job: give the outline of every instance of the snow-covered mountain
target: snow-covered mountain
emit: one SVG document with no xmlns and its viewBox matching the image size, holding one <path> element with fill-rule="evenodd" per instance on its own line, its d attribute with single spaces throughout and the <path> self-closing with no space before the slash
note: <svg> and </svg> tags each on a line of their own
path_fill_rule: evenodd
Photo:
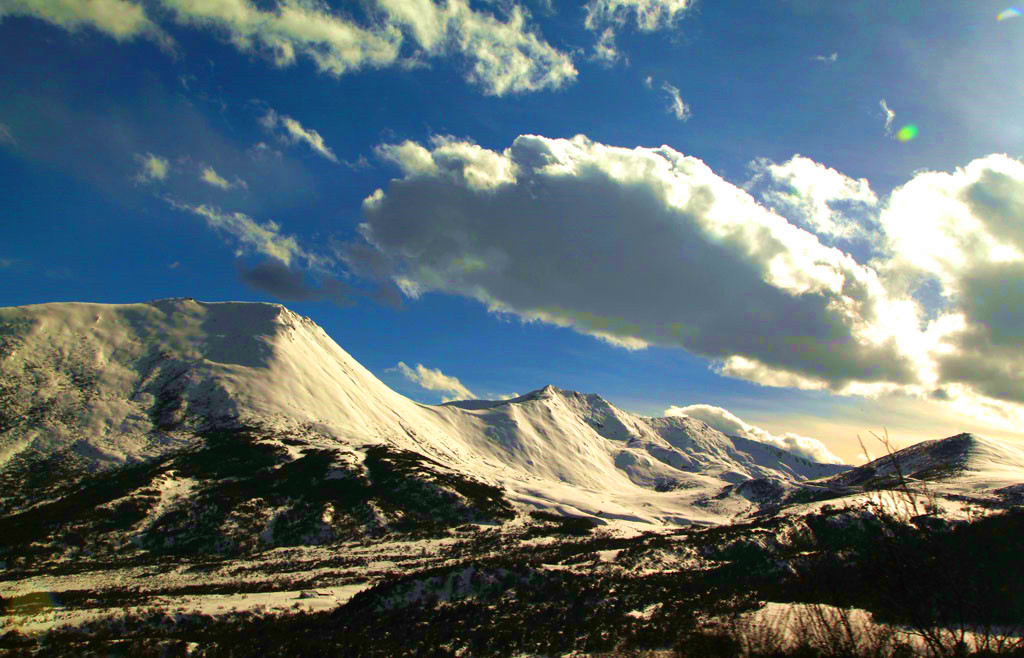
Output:
<svg viewBox="0 0 1024 658">
<path fill-rule="evenodd" d="M 647 418 L 624 412 L 599 396 L 546 387 L 505 403 L 473 401 L 434 406 L 418 404 L 392 391 L 342 349 L 313 322 L 279 305 L 258 303 L 205 303 L 185 298 L 124 305 L 60 303 L 0 309 L 0 461 L 60 454 L 95 468 L 149 460 L 203 442 L 198 432 L 212 428 L 251 427 L 303 437 L 304 446 L 289 448 L 296 459 L 306 450 L 344 447 L 361 460 L 371 445 L 420 454 L 447 468 L 504 490 L 512 503 L 568 514 L 646 524 L 722 521 L 751 507 L 746 497 L 719 495 L 748 480 L 766 480 L 778 487 L 835 474 L 845 467 L 813 463 L 764 443 L 725 435 L 689 417 Z"/>
<path fill-rule="evenodd" d="M 992 626 L 1020 620 L 1018 570 L 1024 491 L 1024 449 L 967 434 L 918 444 L 856 468 L 812 463 L 765 443 L 726 435 L 691 417 L 648 418 L 625 412 L 601 397 L 547 386 L 512 400 L 420 405 L 390 390 L 310 321 L 280 306 L 173 299 L 132 305 L 56 304 L 0 309 L 0 624 L 0 649 L 36 646 L 49 655 L 81 655 L 88 647 L 130 654 L 227 652 L 236 655 L 403 655 L 430 647 L 463 655 L 555 655 L 613 649 L 625 637 L 645 648 L 670 646 L 699 619 L 748 611 L 764 601 L 805 601 L 860 608 L 896 624 L 918 609 L 946 614 L 935 602 L 956 601 L 958 610 L 998 612 L 967 620 Z M 985 605 L 959 605 L 966 582 Z"/>
</svg>

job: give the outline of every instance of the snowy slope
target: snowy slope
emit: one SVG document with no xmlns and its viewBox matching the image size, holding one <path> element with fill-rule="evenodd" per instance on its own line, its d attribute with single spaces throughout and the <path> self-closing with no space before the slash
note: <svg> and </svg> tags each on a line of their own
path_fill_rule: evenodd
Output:
<svg viewBox="0 0 1024 658">
<path fill-rule="evenodd" d="M 313 322 L 273 303 L 202 303 L 188 298 L 125 305 L 62 303 L 0 309 L 0 463 L 16 454 L 70 452 L 98 466 L 145 460 L 195 442 L 194 430 L 216 426 L 251 425 L 291 432 L 306 430 L 312 443 L 341 444 L 358 452 L 377 443 L 426 455 L 451 468 L 506 489 L 511 500 L 564 513 L 645 523 L 719 522 L 750 507 L 745 499 L 715 496 L 728 486 L 756 478 L 785 484 L 835 474 L 841 467 L 816 464 L 756 441 L 727 436 L 690 417 L 646 418 L 621 411 L 602 398 L 548 387 L 504 403 L 465 402 L 437 406 L 421 405 L 393 392 L 345 352 Z"/>
</svg>

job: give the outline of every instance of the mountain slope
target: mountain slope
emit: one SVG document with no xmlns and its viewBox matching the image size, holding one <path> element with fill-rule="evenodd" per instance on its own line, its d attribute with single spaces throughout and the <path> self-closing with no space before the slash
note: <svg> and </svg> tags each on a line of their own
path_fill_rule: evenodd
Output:
<svg viewBox="0 0 1024 658">
<path fill-rule="evenodd" d="M 313 322 L 274 304 L 223 303 L 207 304 L 185 298 L 130 305 L 49 304 L 0 310 L 0 367 L 3 377 L 4 412 L 0 422 L 0 457 L 29 447 L 44 453 L 74 445 L 77 452 L 99 461 L 123 462 L 143 459 L 178 447 L 179 433 L 199 427 L 255 421 L 321 425 L 335 435 L 368 442 L 390 441 L 429 450 L 438 447 L 408 440 L 405 417 L 416 421 L 420 407 L 387 388 L 339 347 Z"/>
<path fill-rule="evenodd" d="M 835 466 L 814 464 L 764 444 L 725 435 L 691 418 L 644 418 L 621 411 L 602 398 L 548 387 L 504 403 L 471 402 L 436 406 L 420 405 L 390 390 L 313 323 L 279 305 L 256 303 L 204 303 L 189 299 L 170 299 L 141 304 L 116 305 L 65 303 L 0 309 L 0 458 L 1 462 L 62 458 L 93 468 L 144 461 L 203 444 L 202 433 L 221 428 L 253 428 L 301 437 L 306 444 L 287 453 L 297 460 L 307 449 L 346 449 L 363 458 L 371 445 L 416 453 L 480 482 L 503 488 L 511 501 L 564 513 L 643 523 L 719 522 L 751 507 L 746 499 L 718 495 L 725 487 L 753 479 L 787 483 L 834 474 Z"/>
</svg>

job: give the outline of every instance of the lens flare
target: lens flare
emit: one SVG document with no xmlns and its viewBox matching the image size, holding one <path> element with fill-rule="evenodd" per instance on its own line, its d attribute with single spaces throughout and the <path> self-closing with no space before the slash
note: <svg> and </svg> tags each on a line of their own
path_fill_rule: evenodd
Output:
<svg viewBox="0 0 1024 658">
<path fill-rule="evenodd" d="M 1001 21 L 1013 18 L 1020 17 L 1022 14 L 1021 10 L 1015 7 L 1011 7 L 997 14 L 997 20 Z"/>
<path fill-rule="evenodd" d="M 916 125 L 912 124 L 907 124 L 899 129 L 899 131 L 895 134 L 897 139 L 902 142 L 908 142 L 914 139 L 918 133 L 918 129 Z"/>
</svg>

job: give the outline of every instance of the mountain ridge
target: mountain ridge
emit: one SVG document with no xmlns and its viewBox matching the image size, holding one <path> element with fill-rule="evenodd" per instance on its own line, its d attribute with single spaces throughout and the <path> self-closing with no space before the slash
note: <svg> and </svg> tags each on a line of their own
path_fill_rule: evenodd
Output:
<svg viewBox="0 0 1024 658">
<path fill-rule="evenodd" d="M 0 460 L 22 453 L 42 458 L 57 452 L 94 466 L 142 462 L 204 444 L 208 432 L 245 427 L 268 436 L 288 436 L 302 445 L 280 444 L 282 459 L 295 461 L 308 451 L 344 451 L 360 464 L 374 445 L 397 454 L 417 454 L 448 470 L 499 490 L 516 507 L 642 526 L 724 522 L 755 510 L 761 503 L 750 491 L 785 492 L 805 481 L 839 477 L 851 467 L 815 463 L 766 443 L 722 433 L 691 417 L 652 418 L 624 412 L 596 393 L 585 394 L 548 385 L 508 401 L 458 401 L 440 405 L 419 404 L 389 389 L 312 321 L 276 303 L 200 302 L 190 298 L 173 298 L 138 304 L 57 303 L 0 309 L 0 398 L 6 403 L 0 419 Z"/>
<path fill-rule="evenodd" d="M 518 505 L 597 518 L 597 512 L 638 523 L 719 522 L 749 507 L 748 501 L 719 501 L 712 497 L 724 487 L 750 479 L 798 481 L 834 474 L 836 466 L 814 464 L 764 444 L 727 436 L 692 418 L 645 418 L 620 410 L 598 394 L 584 394 L 548 385 L 510 401 L 423 405 L 392 391 L 353 358 L 311 320 L 274 303 L 202 302 L 189 298 L 173 298 L 138 304 L 57 303 L 0 309 L 0 370 L 6 382 L 0 392 L 7 404 L 0 431 L 0 459 L 24 452 L 43 456 L 57 452 L 71 453 L 95 466 L 146 461 L 200 443 L 197 432 L 233 427 L 259 427 L 271 433 L 306 431 L 317 448 L 381 446 L 418 453 L 489 484 L 503 487 Z"/>
</svg>

